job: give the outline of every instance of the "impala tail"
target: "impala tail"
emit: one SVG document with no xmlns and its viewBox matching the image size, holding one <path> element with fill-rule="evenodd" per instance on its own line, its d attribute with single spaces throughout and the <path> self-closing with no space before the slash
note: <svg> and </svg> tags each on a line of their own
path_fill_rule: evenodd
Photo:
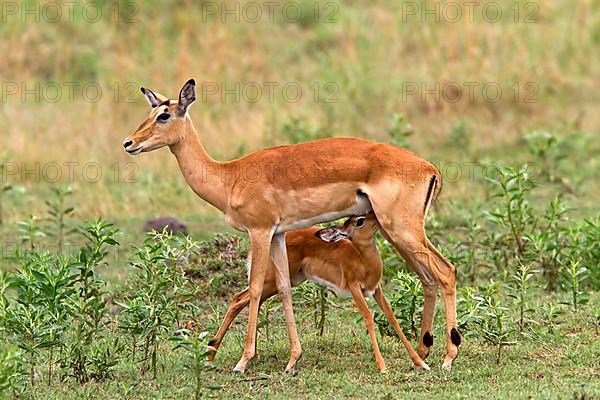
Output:
<svg viewBox="0 0 600 400">
<path fill-rule="evenodd" d="M 437 199 L 441 191 L 442 187 L 442 177 L 440 171 L 436 167 L 436 174 L 432 175 L 429 181 L 427 192 L 424 204 L 424 216 L 426 216 L 428 212 L 430 206 L 433 201 Z"/>
</svg>

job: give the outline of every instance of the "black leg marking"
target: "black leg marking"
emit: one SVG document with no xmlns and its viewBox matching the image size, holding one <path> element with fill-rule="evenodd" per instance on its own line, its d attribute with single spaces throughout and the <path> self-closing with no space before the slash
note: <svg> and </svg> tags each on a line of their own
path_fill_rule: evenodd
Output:
<svg viewBox="0 0 600 400">
<path fill-rule="evenodd" d="M 429 331 L 428 331 L 424 334 L 423 339 L 423 344 L 427 347 L 431 347 L 433 344 L 433 337 Z"/>
<path fill-rule="evenodd" d="M 437 179 L 435 175 L 433 175 L 430 181 L 428 189 L 426 196 L 424 207 L 424 212 L 426 212 L 430 202 L 434 187 L 437 181 Z"/>
<path fill-rule="evenodd" d="M 461 337 L 459 333 L 456 328 L 452 328 L 450 332 L 451 340 L 454 345 L 459 346 L 461 343 Z"/>
</svg>

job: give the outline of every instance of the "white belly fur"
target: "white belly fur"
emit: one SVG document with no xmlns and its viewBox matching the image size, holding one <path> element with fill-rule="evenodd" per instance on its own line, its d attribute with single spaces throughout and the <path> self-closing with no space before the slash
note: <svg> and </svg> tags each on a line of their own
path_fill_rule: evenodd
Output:
<svg viewBox="0 0 600 400">
<path fill-rule="evenodd" d="M 362 215 L 366 214 L 372 210 L 372 206 L 367 196 L 365 195 L 357 195 L 357 202 L 350 208 L 340 211 L 329 212 L 307 219 L 300 220 L 286 224 L 282 224 L 277 227 L 275 233 L 280 233 L 298 229 L 306 228 L 320 223 L 333 221 L 344 217 L 351 216 Z"/>
</svg>

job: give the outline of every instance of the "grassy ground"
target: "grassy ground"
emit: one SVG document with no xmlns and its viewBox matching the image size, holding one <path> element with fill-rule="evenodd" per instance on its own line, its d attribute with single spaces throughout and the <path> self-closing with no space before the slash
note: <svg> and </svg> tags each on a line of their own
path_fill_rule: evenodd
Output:
<svg viewBox="0 0 600 400">
<path fill-rule="evenodd" d="M 288 343 L 282 318 L 275 319 L 268 339 L 262 334 L 259 340 L 259 355 L 253 362 L 247 375 L 240 375 L 230 372 L 239 357 L 243 341 L 243 327 L 239 324 L 234 327 L 225 341 L 216 360 L 217 370 L 205 374 L 203 395 L 208 398 L 353 398 L 416 399 L 424 397 L 458 399 L 468 398 L 519 399 L 593 399 L 600 395 L 600 337 L 591 320 L 583 313 L 566 317 L 558 330 L 554 333 L 503 349 L 500 364 L 496 360 L 496 351 L 479 338 L 466 339 L 451 373 L 439 369 L 444 355 L 442 332 L 436 332 L 436 342 L 428 363 L 434 368 L 427 373 L 413 371 L 405 351 L 398 340 L 388 338 L 379 341 L 388 370 L 386 374 L 379 374 L 375 366 L 366 330 L 357 313 L 348 308 L 331 315 L 323 337 L 319 337 L 314 326 L 306 321 L 300 325 L 304 353 L 298 376 L 289 376 L 283 372 L 288 358 Z M 183 367 L 181 354 L 169 353 L 162 363 L 157 383 L 147 379 L 139 380 L 139 364 L 127 363 L 118 367 L 114 379 L 101 385 L 56 384 L 51 387 L 40 386 L 40 398 L 49 399 L 180 399 L 194 397 L 194 384 L 189 371 Z"/>
</svg>

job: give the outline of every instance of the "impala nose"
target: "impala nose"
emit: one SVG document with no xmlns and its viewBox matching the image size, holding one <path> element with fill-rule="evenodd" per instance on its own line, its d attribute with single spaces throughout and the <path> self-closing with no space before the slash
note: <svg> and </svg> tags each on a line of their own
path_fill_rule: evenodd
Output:
<svg viewBox="0 0 600 400">
<path fill-rule="evenodd" d="M 126 140 L 123 144 L 124 148 L 126 149 L 134 142 L 131 140 Z"/>
</svg>

